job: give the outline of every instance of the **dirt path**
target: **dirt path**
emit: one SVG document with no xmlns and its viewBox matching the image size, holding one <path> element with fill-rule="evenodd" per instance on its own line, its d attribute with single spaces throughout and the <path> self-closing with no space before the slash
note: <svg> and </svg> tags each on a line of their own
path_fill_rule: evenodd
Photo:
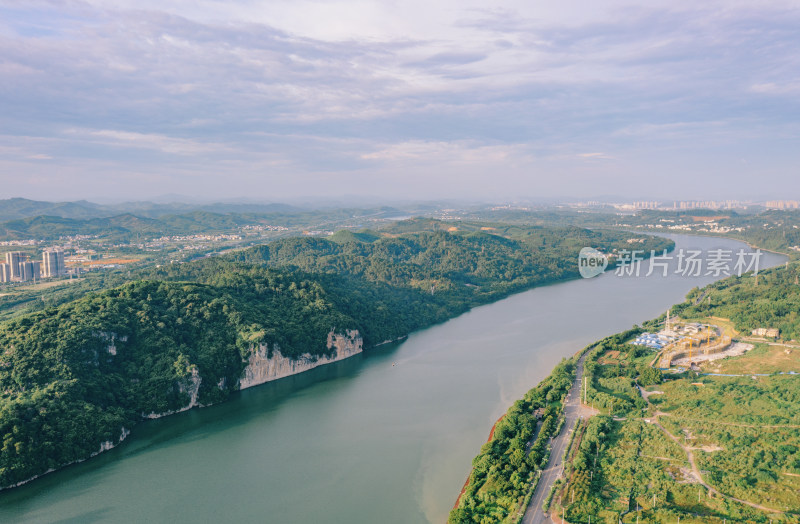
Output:
<svg viewBox="0 0 800 524">
<path fill-rule="evenodd" d="M 800 349 L 800 345 L 787 343 L 788 342 L 780 342 L 770 341 L 766 338 L 750 336 L 745 336 L 740 339 L 747 342 L 760 343 L 765 343 L 770 346 L 783 347 L 794 349 Z"/>
<path fill-rule="evenodd" d="M 682 444 L 680 440 L 665 428 L 654 418 L 650 423 L 657 427 L 678 445 L 686 453 L 693 475 L 698 481 L 699 484 L 706 488 L 709 492 L 734 501 L 763 511 L 782 514 L 782 511 L 764 506 L 731 496 L 723 493 L 705 482 L 695 460 L 694 454 L 691 448 Z"/>
<path fill-rule="evenodd" d="M 764 506 L 728 495 L 721 492 L 704 481 L 701 473 L 696 463 L 693 451 L 699 448 L 694 448 L 684 445 L 679 438 L 674 435 L 658 422 L 659 416 L 672 416 L 669 414 L 656 411 L 651 419 L 649 419 L 650 423 L 658 428 L 679 446 L 686 454 L 693 475 L 701 486 L 706 488 L 709 492 L 734 501 L 763 511 L 782 514 L 782 511 Z M 642 395 L 650 408 L 653 408 L 647 396 L 644 394 L 644 390 L 637 384 Z M 685 419 L 689 421 L 695 419 Z"/>
<path fill-rule="evenodd" d="M 700 423 L 707 423 L 737 427 L 741 427 L 755 429 L 796 429 L 800 428 L 800 425 L 784 424 L 786 425 L 759 425 L 739 423 L 727 422 L 713 420 L 685 417 L 659 411 L 654 414 L 655 417 L 666 416 L 681 420 L 687 420 Z"/>
</svg>

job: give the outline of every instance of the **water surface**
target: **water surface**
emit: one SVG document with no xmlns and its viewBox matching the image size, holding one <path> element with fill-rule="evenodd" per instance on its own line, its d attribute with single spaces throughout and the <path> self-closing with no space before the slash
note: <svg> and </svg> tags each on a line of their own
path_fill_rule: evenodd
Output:
<svg viewBox="0 0 800 524">
<path fill-rule="evenodd" d="M 592 280 L 577 280 L 534 289 L 476 309 L 454 319 L 411 335 L 406 341 L 293 377 L 245 390 L 226 403 L 141 424 L 122 445 L 93 459 L 46 476 L 20 488 L 0 493 L 0 522 L 223 522 L 316 523 L 443 523 L 493 422 L 516 400 L 548 374 L 557 362 L 592 342 L 663 313 L 673 303 L 680 302 L 691 288 L 713 281 L 712 277 L 688 278 L 671 275 L 622 279 L 609 272 Z M 673 236 L 678 248 L 738 250 L 746 245 L 726 239 Z M 765 252 L 761 267 L 783 263 L 786 258 Z"/>
</svg>

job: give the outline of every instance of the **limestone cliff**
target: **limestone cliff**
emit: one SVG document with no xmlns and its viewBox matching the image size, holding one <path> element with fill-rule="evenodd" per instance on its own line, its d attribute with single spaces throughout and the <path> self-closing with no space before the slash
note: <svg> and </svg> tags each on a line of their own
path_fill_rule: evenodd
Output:
<svg viewBox="0 0 800 524">
<path fill-rule="evenodd" d="M 200 387 L 202 380 L 196 366 L 192 366 L 191 375 L 177 382 L 179 392 L 188 394 L 190 399 L 187 405 L 179 409 L 162 413 L 141 414 L 144 418 L 155 419 L 181 412 L 186 411 L 194 407 L 199 405 L 198 400 Z"/>
<path fill-rule="evenodd" d="M 307 352 L 295 360 L 282 355 L 277 344 L 272 345 L 271 357 L 269 345 L 261 344 L 251 350 L 247 365 L 239 382 L 239 388 L 243 389 L 306 371 L 321 365 L 327 364 L 347 358 L 362 352 L 363 348 L 363 340 L 358 330 L 347 330 L 342 334 L 331 330 L 327 337 L 327 349 L 335 351 L 333 356 L 314 356 Z M 196 367 L 192 366 L 190 375 L 177 383 L 180 392 L 189 394 L 189 403 L 178 409 L 160 413 L 142 413 L 143 418 L 154 419 L 188 410 L 196 406 L 202 406 L 198 401 L 200 385 L 203 381 Z M 226 385 L 223 378 L 217 385 L 220 389 Z"/>
<path fill-rule="evenodd" d="M 343 334 L 336 333 L 332 330 L 328 333 L 327 342 L 327 349 L 335 349 L 335 353 L 332 357 L 322 356 L 314 356 L 308 353 L 302 355 L 296 359 L 291 359 L 282 355 L 277 344 L 273 345 L 271 358 L 268 344 L 262 344 L 252 350 L 246 367 L 240 380 L 239 387 L 243 389 L 306 371 L 321 365 L 327 364 L 350 357 L 362 352 L 363 348 L 363 340 L 358 330 L 348 330 Z"/>
</svg>

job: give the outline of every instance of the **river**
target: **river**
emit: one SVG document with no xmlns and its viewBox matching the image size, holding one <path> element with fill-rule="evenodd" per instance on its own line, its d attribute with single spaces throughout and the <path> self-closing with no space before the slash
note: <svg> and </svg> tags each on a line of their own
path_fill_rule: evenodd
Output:
<svg viewBox="0 0 800 524">
<path fill-rule="evenodd" d="M 590 280 L 576 280 L 537 288 L 473 310 L 447 322 L 410 335 L 404 342 L 376 349 L 341 362 L 242 392 L 226 403 L 140 424 L 122 445 L 85 462 L 48 475 L 20 488 L 0 493 L 0 522 L 264 522 L 280 524 L 309 523 L 443 523 L 492 424 L 513 402 L 547 375 L 560 359 L 601 338 L 661 314 L 694 287 L 713 281 L 712 277 L 689 278 L 675 275 L 671 268 L 669 276 L 619 277 L 610 272 Z M 677 249 L 738 249 L 746 245 L 732 240 L 674 235 Z M 763 253 L 761 268 L 784 263 L 784 256 Z"/>
</svg>

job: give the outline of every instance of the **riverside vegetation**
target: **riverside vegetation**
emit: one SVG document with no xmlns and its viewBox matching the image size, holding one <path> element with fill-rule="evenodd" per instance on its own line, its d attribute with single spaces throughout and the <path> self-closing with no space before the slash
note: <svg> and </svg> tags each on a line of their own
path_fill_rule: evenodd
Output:
<svg viewBox="0 0 800 524">
<path fill-rule="evenodd" d="M 75 300 L 22 315 L 0 324 L 0 486 L 9 487 L 116 445 L 131 427 L 149 417 L 222 401 L 237 390 L 251 350 L 260 344 L 278 345 L 283 356 L 317 358 L 334 352 L 326 343 L 328 333 L 358 330 L 366 348 L 455 316 L 475 306 L 533 286 L 577 276 L 577 249 L 589 244 L 609 252 L 627 246 L 628 233 L 528 227 L 494 230 L 502 233 L 437 231 L 441 225 L 411 222 L 397 226 L 417 232 L 399 233 L 341 233 L 329 238 L 291 238 L 224 256 L 139 271 L 130 282 L 86 294 Z M 644 247 L 658 250 L 671 247 L 665 239 L 649 239 Z"/>
<path fill-rule="evenodd" d="M 800 346 L 796 343 L 800 302 L 798 263 L 761 272 L 757 280 L 751 275 L 729 278 L 690 292 L 687 301 L 674 307 L 672 313 L 686 319 L 725 323 L 741 338 L 757 327 L 780 327 L 782 338 L 769 344 L 748 339 L 756 348 L 744 355 L 702 364 L 699 371 L 667 372 L 652 367 L 655 353 L 628 343 L 640 331 L 658 329 L 663 317 L 589 346 L 584 368 L 588 383 L 587 398 L 601 413 L 578 424 L 565 462 L 565 478 L 554 485 L 550 509 L 572 523 L 605 522 L 704 522 L 800 522 L 800 439 L 796 436 L 800 423 L 800 376 Z M 466 522 L 500 522 L 502 518 L 475 518 Z M 517 495 L 511 489 L 494 496 Z M 510 480 L 506 475 L 497 485 Z"/>
<path fill-rule="evenodd" d="M 561 427 L 564 400 L 574 379 L 575 360 L 563 360 L 549 376 L 513 405 L 495 427 L 492 439 L 483 446 L 480 453 L 473 461 L 473 468 L 457 507 L 451 511 L 448 522 L 454 524 L 478 522 L 503 522 L 515 516 L 530 492 L 532 484 L 539 477 L 549 458 L 549 441 Z"/>
<path fill-rule="evenodd" d="M 800 258 L 800 210 L 768 210 L 748 211 L 697 209 L 675 211 L 667 210 L 638 210 L 636 214 L 619 214 L 615 212 L 586 210 L 581 211 L 544 209 L 534 211 L 512 210 L 483 210 L 468 214 L 466 218 L 552 226 L 598 227 L 629 230 L 633 227 L 640 231 L 655 231 L 663 233 L 685 233 L 727 237 L 743 241 L 767 249 L 782 252 L 793 258 Z"/>
</svg>

